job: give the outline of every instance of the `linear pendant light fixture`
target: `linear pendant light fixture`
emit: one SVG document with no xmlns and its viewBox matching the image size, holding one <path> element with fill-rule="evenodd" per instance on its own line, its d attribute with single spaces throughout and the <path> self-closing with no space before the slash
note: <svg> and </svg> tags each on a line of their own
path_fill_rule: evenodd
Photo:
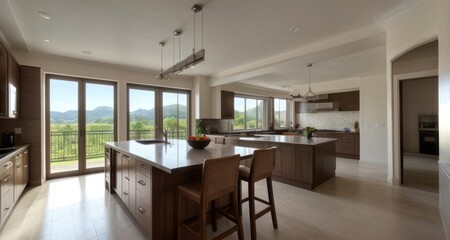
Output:
<svg viewBox="0 0 450 240">
<path fill-rule="evenodd" d="M 178 49 L 179 51 L 178 58 L 179 56 L 179 60 L 175 65 L 175 38 L 174 36 L 173 42 L 174 40 L 173 58 L 174 64 L 170 67 L 165 70 L 163 68 L 163 59 L 162 50 L 165 44 L 163 41 L 158 44 L 161 46 L 161 68 L 160 73 L 155 78 L 162 79 L 168 79 L 177 74 L 187 69 L 192 67 L 201 62 L 205 60 L 205 50 L 203 47 L 203 17 L 202 6 L 196 4 L 191 7 L 191 9 L 194 13 L 194 43 L 192 51 L 192 54 L 185 58 L 186 59 L 181 60 L 180 55 L 181 51 L 180 49 L 181 45 L 181 41 L 180 37 L 182 32 L 179 30 L 174 31 L 174 35 L 178 37 L 179 45 Z M 201 12 L 201 50 L 196 52 L 196 14 Z"/>
<path fill-rule="evenodd" d="M 309 100 L 316 100 L 317 95 L 313 92 L 312 93 L 311 86 L 311 70 L 312 64 L 308 64 L 307 66 L 308 68 L 308 72 L 309 76 L 308 74 L 309 82 L 309 88 L 308 90 L 303 97 L 305 102 Z"/>
</svg>

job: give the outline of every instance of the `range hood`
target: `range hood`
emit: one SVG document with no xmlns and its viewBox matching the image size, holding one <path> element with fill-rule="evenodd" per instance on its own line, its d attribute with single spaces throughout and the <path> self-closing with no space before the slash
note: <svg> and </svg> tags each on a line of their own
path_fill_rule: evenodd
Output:
<svg viewBox="0 0 450 240">
<path fill-rule="evenodd" d="M 300 103 L 300 113 L 312 113 L 330 111 L 339 111 L 339 106 L 338 102 L 331 102 L 311 103 L 304 102 Z"/>
</svg>

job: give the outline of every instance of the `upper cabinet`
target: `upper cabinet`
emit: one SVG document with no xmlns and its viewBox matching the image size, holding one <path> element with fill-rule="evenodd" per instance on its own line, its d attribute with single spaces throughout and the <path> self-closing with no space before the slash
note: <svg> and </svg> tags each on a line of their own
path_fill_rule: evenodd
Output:
<svg viewBox="0 0 450 240">
<path fill-rule="evenodd" d="M 8 53 L 5 47 L 0 43 L 0 117 L 6 117 L 8 109 L 7 110 L 8 96 L 7 92 L 8 90 L 7 84 L 8 86 L 7 73 L 7 69 Z"/>
<path fill-rule="evenodd" d="M 19 99 L 20 77 L 20 69 L 18 64 L 17 63 L 9 53 L 8 58 L 8 101 L 8 117 L 11 118 L 18 118 L 19 116 Z"/>
<path fill-rule="evenodd" d="M 19 116 L 18 111 L 19 113 L 19 98 L 20 76 L 20 70 L 19 66 L 12 56 L 7 50 L 0 42 L 0 118 L 18 118 Z"/>
<path fill-rule="evenodd" d="M 331 102 L 338 102 L 339 104 L 339 110 L 342 111 L 358 111 L 360 110 L 359 91 L 352 91 L 350 92 L 344 92 L 338 93 L 328 94 L 328 101 Z"/>
<path fill-rule="evenodd" d="M 222 91 L 221 92 L 221 118 L 224 119 L 234 119 L 234 92 Z"/>
</svg>

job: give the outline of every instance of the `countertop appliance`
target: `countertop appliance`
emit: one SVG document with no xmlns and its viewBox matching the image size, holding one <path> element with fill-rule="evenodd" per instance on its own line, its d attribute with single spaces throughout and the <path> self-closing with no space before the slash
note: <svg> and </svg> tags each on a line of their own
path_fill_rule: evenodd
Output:
<svg viewBox="0 0 450 240">
<path fill-rule="evenodd" d="M 425 154 L 435 155 L 439 155 L 439 139 L 438 118 L 438 114 L 420 114 L 419 117 L 419 121 L 418 125 L 419 135 L 420 153 Z"/>
</svg>

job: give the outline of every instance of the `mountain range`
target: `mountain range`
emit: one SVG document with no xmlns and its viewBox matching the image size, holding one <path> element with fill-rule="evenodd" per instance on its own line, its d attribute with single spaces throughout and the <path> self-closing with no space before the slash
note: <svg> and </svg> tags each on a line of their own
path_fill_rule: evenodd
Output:
<svg viewBox="0 0 450 240">
<path fill-rule="evenodd" d="M 107 123 L 112 124 L 113 122 L 114 111 L 112 107 L 101 106 L 91 110 L 86 111 L 86 123 Z M 51 111 L 50 114 L 51 124 L 69 124 L 78 122 L 78 110 L 68 110 L 70 111 L 63 112 Z M 184 105 L 171 104 L 171 105 L 164 106 L 163 118 L 177 117 L 177 110 L 178 110 L 180 118 L 186 118 L 187 114 L 187 107 Z M 150 120 L 154 120 L 154 109 L 138 109 L 130 113 L 130 122 L 137 121 L 143 119 Z"/>
</svg>

